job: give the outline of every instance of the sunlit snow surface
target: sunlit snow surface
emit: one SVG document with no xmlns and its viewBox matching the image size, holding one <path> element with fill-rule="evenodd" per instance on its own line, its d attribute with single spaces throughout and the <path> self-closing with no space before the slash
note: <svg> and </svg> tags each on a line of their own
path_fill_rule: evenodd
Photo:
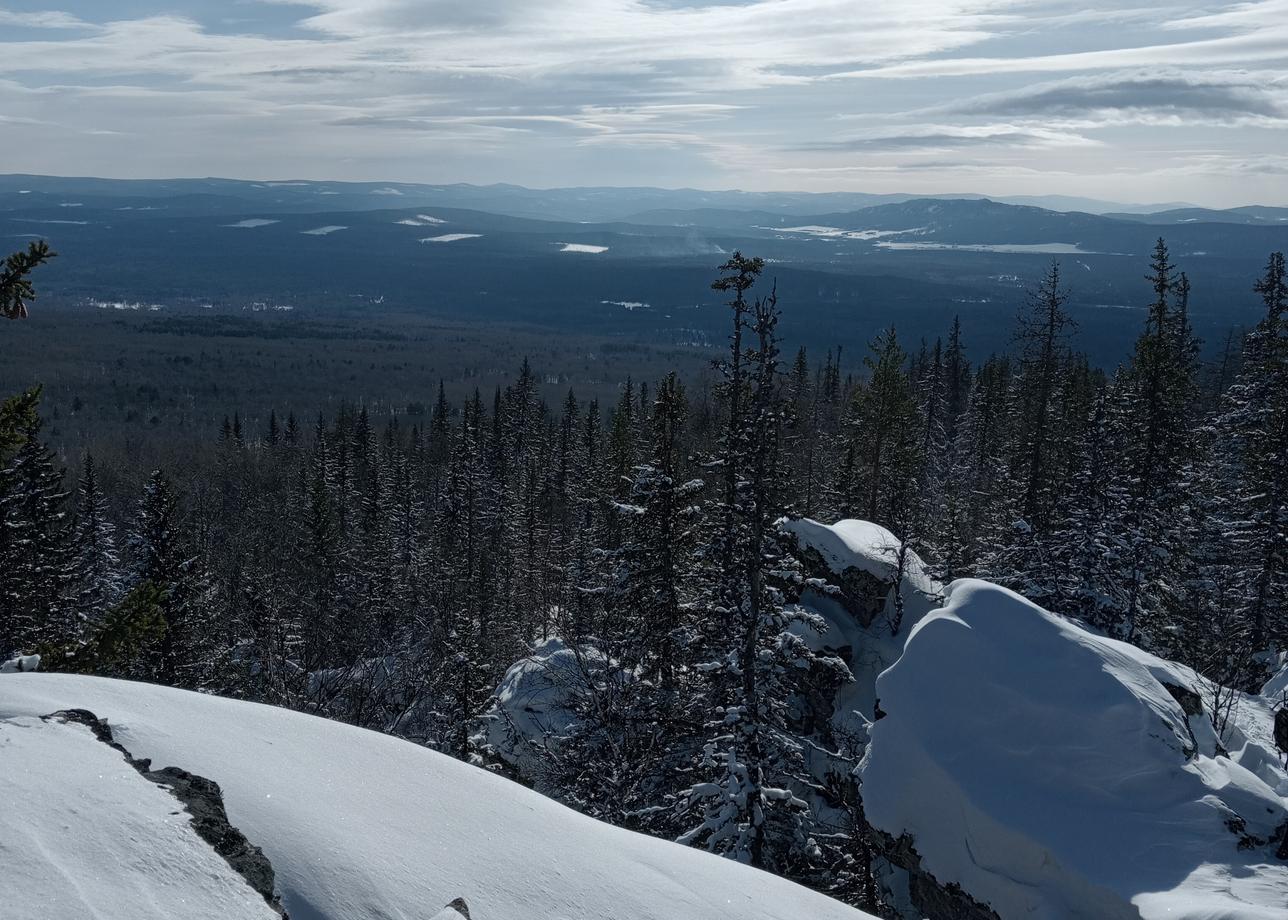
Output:
<svg viewBox="0 0 1288 920">
<path fill-rule="evenodd" d="M 1269 701 L 1246 696 L 1224 743 L 1231 756 L 1221 756 L 1207 716 L 1187 716 L 1163 684 L 1202 689 L 1194 673 L 1129 645 L 1092 634 L 989 582 L 962 580 L 949 585 L 945 607 L 924 617 L 909 636 L 903 656 L 878 679 L 876 689 L 885 716 L 871 726 L 871 746 L 861 769 L 866 815 L 874 826 L 894 836 L 910 834 L 925 869 L 943 883 L 955 883 L 1006 918 L 1173 918 L 1192 920 L 1288 918 L 1288 866 L 1273 859 L 1273 844 L 1240 851 L 1231 823 L 1264 840 L 1273 837 L 1286 818 L 1285 775 L 1268 743 Z"/>
<path fill-rule="evenodd" d="M 328 225 L 305 231 L 301 231 L 302 235 L 325 236 L 342 230 L 349 229 L 346 226 L 336 225 Z"/>
<path fill-rule="evenodd" d="M 277 914 L 191 827 L 189 816 L 171 794 L 139 774 L 120 753 L 95 738 L 85 726 L 18 716 L 0 722 L 0 915 L 7 920 L 177 920 L 275 920 Z M 6 677 L 2 695 L 14 679 Z"/>
<path fill-rule="evenodd" d="M 240 221 L 236 223 L 224 225 L 225 227 L 236 228 L 257 228 L 274 224 L 279 223 L 279 220 L 253 218 Z"/>
<path fill-rule="evenodd" d="M 609 247 L 589 244 L 573 243 L 562 243 L 560 252 L 599 254 L 608 251 Z"/>
<path fill-rule="evenodd" d="M 35 673 L 0 675 L 0 720 L 37 716 L 63 708 L 86 707 L 111 723 L 118 740 L 136 756 L 153 758 L 154 766 L 176 765 L 220 783 L 230 820 L 271 858 L 286 908 L 293 920 L 426 920 L 460 896 L 476 920 L 858 920 L 865 915 L 807 889 L 719 857 L 601 824 L 505 779 L 405 741 L 342 724 L 275 708 L 154 686 L 95 678 Z M 0 794 L 0 849 L 15 839 L 12 822 L 39 823 L 42 809 L 58 813 L 77 806 L 58 769 L 66 752 L 0 747 L 0 784 L 13 769 L 27 774 L 24 810 L 15 813 L 8 790 Z M 124 886 L 119 901 L 97 896 L 98 920 L 132 920 L 142 915 Z M 101 881 L 106 893 L 126 875 L 147 877 L 155 871 L 145 849 L 137 860 L 122 863 Z M 0 850 L 0 891 L 8 892 L 9 857 Z M 68 886 L 76 883 L 82 869 L 66 864 Z M 203 916 L 188 910 L 172 912 L 171 917 Z M 86 861 L 84 873 L 102 866 Z"/>
</svg>

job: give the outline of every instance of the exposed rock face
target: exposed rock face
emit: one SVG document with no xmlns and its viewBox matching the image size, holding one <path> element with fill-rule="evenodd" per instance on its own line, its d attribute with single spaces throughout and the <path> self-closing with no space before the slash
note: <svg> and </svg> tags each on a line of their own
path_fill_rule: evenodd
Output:
<svg viewBox="0 0 1288 920">
<path fill-rule="evenodd" d="M 444 912 L 451 920 L 455 920 L 453 914 L 465 920 L 471 920 L 471 918 L 468 906 L 464 898 L 457 898 L 447 905 Z"/>
<path fill-rule="evenodd" d="M 1160 681 L 1162 685 L 1181 707 L 1183 712 L 1189 716 L 1200 716 L 1204 714 L 1202 701 L 1198 693 L 1191 688 L 1164 681 Z"/>
<path fill-rule="evenodd" d="M 274 892 L 274 872 L 270 862 L 259 847 L 249 842 L 243 833 L 229 823 L 218 783 L 175 767 L 152 770 L 150 759 L 133 757 L 126 748 L 114 740 L 110 726 L 87 709 L 70 709 L 52 713 L 44 718 L 86 725 L 98 740 L 120 752 L 127 762 L 146 778 L 170 791 L 189 814 L 194 831 L 216 851 L 285 920 L 287 915 Z"/>
<path fill-rule="evenodd" d="M 214 781 L 195 775 L 176 767 L 167 767 L 160 770 L 143 772 L 145 777 L 169 788 L 172 794 L 181 802 L 192 817 L 192 826 L 199 836 L 208 843 L 259 893 L 285 916 L 274 895 L 274 872 L 270 862 L 259 847 L 249 842 L 242 832 L 230 824 L 227 817 L 220 788 Z"/>
<path fill-rule="evenodd" d="M 977 902 L 955 884 L 943 885 L 921 867 L 921 857 L 917 852 L 911 837 L 905 834 L 896 839 L 887 833 L 872 828 L 873 839 L 879 853 L 889 862 L 907 872 L 910 899 L 921 915 L 938 920 L 1001 920 L 998 914 L 986 905 Z"/>
<path fill-rule="evenodd" d="M 796 550 L 806 570 L 811 576 L 828 579 L 840 592 L 829 595 L 835 600 L 858 622 L 865 628 L 870 627 L 875 618 L 885 610 L 887 597 L 891 587 L 889 582 L 858 566 L 848 566 L 838 571 L 825 560 L 819 551 L 808 545 L 798 545 Z"/>
</svg>

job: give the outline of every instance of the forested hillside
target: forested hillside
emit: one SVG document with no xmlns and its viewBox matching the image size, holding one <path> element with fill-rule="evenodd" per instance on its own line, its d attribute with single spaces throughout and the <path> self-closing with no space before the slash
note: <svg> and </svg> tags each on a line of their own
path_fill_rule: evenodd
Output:
<svg viewBox="0 0 1288 920">
<path fill-rule="evenodd" d="M 616 401 L 602 403 L 570 391 L 558 405 L 540 399 L 541 368 L 523 362 L 514 375 L 453 404 L 442 388 L 422 416 L 379 413 L 356 403 L 326 417 L 275 416 L 255 431 L 242 424 L 237 405 L 197 463 L 152 471 L 141 494 L 116 495 L 108 484 L 130 480 L 94 460 L 112 447 L 91 443 L 75 469 L 65 471 L 42 437 L 37 390 L 5 402 L 0 422 L 0 653 L 40 654 L 41 669 L 137 679 L 279 705 L 394 734 L 533 783 L 496 730 L 498 686 L 534 649 L 561 650 L 571 686 L 563 715 L 525 731 L 544 792 L 609 823 L 698 846 L 805 883 L 872 912 L 883 910 L 872 841 L 852 776 L 867 739 L 819 727 L 821 705 L 854 679 L 854 663 L 826 641 L 830 623 L 801 596 L 826 589 L 817 551 L 786 519 L 874 521 L 896 535 L 887 618 L 870 629 L 900 636 L 913 573 L 923 588 L 965 577 L 986 578 L 1098 633 L 1184 664 L 1212 682 L 1216 719 L 1265 682 L 1288 643 L 1288 277 L 1283 254 L 1273 253 L 1253 285 L 1265 308 L 1256 328 L 1205 363 L 1189 317 L 1190 280 L 1160 239 L 1139 285 L 1146 320 L 1121 367 L 1096 367 L 1082 352 L 1059 264 L 1030 292 L 1006 353 L 976 353 L 966 320 L 915 346 L 893 326 L 872 341 L 860 375 L 843 373 L 837 352 L 781 354 L 794 292 L 773 287 L 761 260 L 733 254 L 713 285 L 726 301 L 728 338 L 714 388 L 695 388 L 682 374 L 622 382 Z M 840 779 L 828 789 L 813 767 L 820 737 Z"/>
</svg>

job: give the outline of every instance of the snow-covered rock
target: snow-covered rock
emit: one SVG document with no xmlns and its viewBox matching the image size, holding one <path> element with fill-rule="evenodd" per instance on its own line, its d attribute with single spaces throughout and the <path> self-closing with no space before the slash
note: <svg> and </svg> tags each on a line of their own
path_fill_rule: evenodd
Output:
<svg viewBox="0 0 1288 920">
<path fill-rule="evenodd" d="M 1221 739 L 1206 712 L 1210 696 L 1195 673 L 1116 641 L 1092 634 L 998 586 L 966 579 L 948 586 L 944 608 L 923 618 L 911 632 L 902 657 L 879 677 L 876 689 L 884 715 L 871 726 L 871 744 L 860 771 L 866 816 L 886 842 L 887 855 L 950 894 L 954 887 L 1004 920 L 1012 918 L 1177 918 L 1237 920 L 1288 918 L 1288 866 L 1274 854 L 1288 818 L 1287 778 L 1264 738 L 1269 701 L 1246 699 Z"/>
<path fill-rule="evenodd" d="M 925 602 L 937 598 L 941 586 L 937 584 L 918 555 L 910 550 L 904 552 L 901 540 L 884 527 L 867 521 L 848 519 L 829 525 L 806 518 L 789 518 L 779 522 L 780 530 L 794 538 L 797 550 L 808 568 L 825 567 L 836 590 L 828 592 L 866 629 L 879 619 L 894 634 L 912 625 L 935 605 Z M 893 622 L 895 590 L 907 603 L 900 623 Z"/>
<path fill-rule="evenodd" d="M 0 662 L 0 674 L 28 672 L 39 670 L 41 655 L 24 655 Z"/>
<path fill-rule="evenodd" d="M 529 654 L 509 667 L 495 691 L 490 707 L 482 719 L 481 741 L 490 753 L 497 757 L 525 783 L 546 794 L 557 795 L 558 789 L 547 789 L 544 778 L 547 750 L 557 750 L 560 744 L 577 725 L 579 700 L 594 685 L 612 681 L 625 683 L 636 679 L 590 643 L 575 647 L 558 637 L 551 637 L 535 645 Z"/>
<path fill-rule="evenodd" d="M 103 920 L 155 916 L 139 910 L 138 900 L 182 871 L 166 859 L 175 835 L 151 839 L 176 805 L 167 792 L 151 787 L 113 751 L 73 725 L 57 729 L 71 738 L 45 744 L 28 728 L 42 715 L 69 708 L 87 708 L 110 723 L 116 739 L 135 756 L 183 767 L 220 783 L 229 820 L 263 849 L 276 871 L 276 884 L 292 920 L 425 920 L 462 898 L 473 920 L 792 920 L 858 920 L 863 914 L 800 886 L 712 855 L 604 825 L 495 775 L 392 737 L 289 711 L 155 686 L 88 677 L 35 673 L 0 677 L 0 720 L 5 720 L 0 760 L 0 890 L 8 895 L 15 851 L 23 859 L 21 877 L 38 877 L 92 903 Z M 48 850 L 47 834 L 67 823 L 82 790 L 108 795 L 112 786 L 95 778 L 108 766 L 156 801 L 118 795 L 121 820 L 139 818 L 126 828 L 136 855 L 106 848 L 101 856 L 69 837 L 63 850 Z M 228 900 L 204 914 L 196 906 L 206 889 L 186 889 L 193 900 L 156 917 L 272 917 L 247 886 L 246 914 Z M 207 848 L 211 869 L 191 873 L 193 886 L 232 885 L 238 878 Z M 172 815 L 176 833 L 188 834 L 185 815 Z M 117 834 L 114 822 L 102 822 L 103 835 Z M 59 916 L 37 910 L 29 919 Z"/>
<path fill-rule="evenodd" d="M 839 690 L 835 701 L 833 721 L 837 730 L 853 736 L 865 736 L 867 723 L 875 717 L 877 705 L 875 688 L 877 676 L 900 657 L 908 633 L 927 614 L 938 607 L 943 590 L 914 551 L 903 553 L 901 541 L 885 527 L 861 520 L 843 520 L 829 526 L 808 518 L 780 520 L 779 529 L 791 537 L 808 577 L 800 592 L 799 602 L 824 620 L 828 628 L 822 635 L 809 637 L 814 648 L 839 653 L 847 662 L 853 679 Z"/>
</svg>

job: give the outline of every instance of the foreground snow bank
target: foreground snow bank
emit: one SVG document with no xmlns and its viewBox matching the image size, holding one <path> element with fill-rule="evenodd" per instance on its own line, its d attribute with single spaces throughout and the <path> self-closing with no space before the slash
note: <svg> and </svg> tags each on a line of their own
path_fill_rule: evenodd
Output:
<svg viewBox="0 0 1288 920">
<path fill-rule="evenodd" d="M 919 854 L 920 868 L 943 886 L 955 885 L 1002 918 L 1247 918 L 1288 918 L 1288 867 L 1273 855 L 1287 815 L 1278 763 L 1244 731 L 1232 731 L 1241 746 L 1227 757 L 1203 708 L 1201 687 L 1192 672 L 1119 642 L 1093 635 L 991 583 L 966 580 L 948 586 L 946 607 L 925 617 L 910 634 L 902 658 L 878 678 L 876 690 L 884 716 L 871 726 L 871 745 L 860 770 L 866 815 L 875 828 Z"/>
<path fill-rule="evenodd" d="M 111 724 L 116 740 L 137 757 L 149 757 L 157 765 L 177 765 L 220 783 L 230 821 L 263 849 L 273 864 L 284 905 L 294 920 L 423 920 L 463 897 L 474 920 L 718 920 L 857 920 L 865 915 L 794 884 L 711 855 L 604 825 L 506 780 L 412 744 L 350 726 L 274 708 L 147 685 L 96 678 L 36 673 L 0 677 L 0 719 L 29 719 L 67 708 L 87 708 Z M 28 779 L 24 795 L 35 812 L 22 816 L 0 809 L 0 847 L 15 839 L 17 825 L 38 821 L 37 812 L 76 807 L 52 771 L 65 756 L 56 749 L 0 747 L 0 776 L 19 769 Z M 59 861 L 67 887 L 90 883 L 95 864 L 84 854 Z M 144 915 L 100 899 L 106 920 Z M 7 852 L 0 861 L 0 889 L 7 891 L 13 865 Z M 110 888 L 121 873 L 108 873 L 95 882 Z M 190 910 L 175 910 L 169 916 L 203 916 Z M 149 846 L 147 833 L 138 832 L 136 843 Z M 170 864 L 157 854 L 158 872 Z"/>
<path fill-rule="evenodd" d="M 279 920 L 277 913 L 196 833 L 176 797 L 141 775 L 119 752 L 96 738 L 86 726 L 26 716 L 0 721 L 0 914 L 8 920 L 82 920 L 89 917 L 149 920 Z M 0 694 L 13 685 L 13 679 L 6 678 Z"/>
</svg>

